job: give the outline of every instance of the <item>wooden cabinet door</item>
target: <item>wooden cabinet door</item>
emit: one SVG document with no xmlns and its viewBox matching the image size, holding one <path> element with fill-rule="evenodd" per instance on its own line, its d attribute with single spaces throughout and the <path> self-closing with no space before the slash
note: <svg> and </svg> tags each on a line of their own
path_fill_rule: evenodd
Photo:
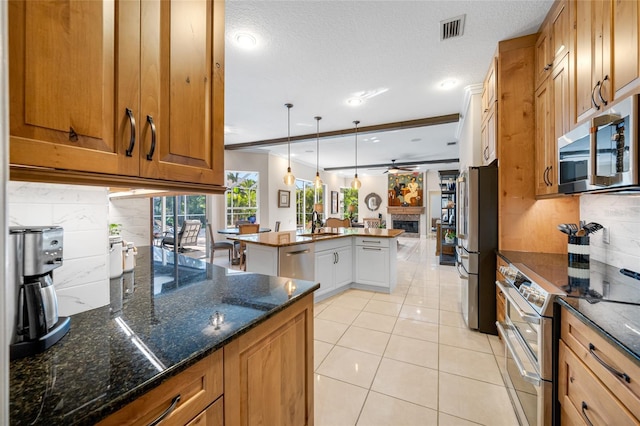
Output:
<svg viewBox="0 0 640 426">
<path fill-rule="evenodd" d="M 10 131 L 10 164 L 136 176 L 138 172 L 138 144 L 126 155 L 131 140 L 132 126 L 126 111 L 130 108 L 132 117 L 137 113 L 139 98 L 138 60 L 139 54 L 139 2 L 110 2 L 68 0 L 64 1 L 10 1 L 9 6 L 9 51 Z"/>
<path fill-rule="evenodd" d="M 545 81 L 549 74 L 553 58 L 551 52 L 551 43 L 550 28 L 548 24 L 543 26 L 536 42 L 535 57 L 535 82 L 536 88 Z"/>
<path fill-rule="evenodd" d="M 553 107 L 551 102 L 552 96 L 551 97 L 552 83 L 546 82 L 536 91 L 535 104 L 535 116 L 536 120 L 535 135 L 535 187 L 536 195 L 544 195 L 549 192 L 550 182 L 548 179 L 550 172 L 549 156 L 548 151 L 549 143 L 549 139 L 553 134 L 552 121 Z"/>
<path fill-rule="evenodd" d="M 175 1 L 141 1 L 141 103 L 140 130 L 141 145 L 140 160 L 141 176 L 160 179 L 223 185 L 224 34 L 224 3 L 220 1 L 203 0 Z"/>
<path fill-rule="evenodd" d="M 559 3 L 553 13 L 552 18 L 549 24 L 550 44 L 549 54 L 551 59 L 551 66 L 555 67 L 558 63 L 569 51 L 570 40 L 569 17 L 569 13 L 567 1 Z"/>
<path fill-rule="evenodd" d="M 613 91 L 616 99 L 618 98 L 621 91 L 625 91 L 625 87 L 636 80 L 639 75 L 639 69 L 640 65 L 639 56 L 639 41 L 638 26 L 640 17 L 638 4 L 638 0 L 614 0 L 612 6 L 612 41 L 613 45 L 612 54 L 612 61 L 614 74 L 613 79 Z"/>
<path fill-rule="evenodd" d="M 230 426 L 270 425 L 289 426 L 313 425 L 313 295 L 309 294 L 283 311 L 229 343 L 224 348 L 225 389 L 224 394 L 225 425 Z"/>
<path fill-rule="evenodd" d="M 185 426 L 224 426 L 224 401 L 223 397 L 221 397 L 213 403 L 202 412 L 196 417 Z"/>
<path fill-rule="evenodd" d="M 593 68 L 594 56 L 594 47 L 592 41 L 592 34 L 595 30 L 592 20 L 592 10 L 594 6 L 593 2 L 589 1 L 575 1 L 575 41 L 574 52 L 575 64 L 574 69 L 575 99 L 576 114 L 574 118 L 574 123 L 580 121 L 596 110 L 592 100 L 592 94 L 595 83 L 593 83 L 592 76 L 595 71 Z"/>
<path fill-rule="evenodd" d="M 489 111 L 486 119 L 481 126 L 481 132 L 482 164 L 485 165 L 489 164 L 496 159 L 497 133 L 496 111 L 497 107 L 495 104 Z"/>
</svg>

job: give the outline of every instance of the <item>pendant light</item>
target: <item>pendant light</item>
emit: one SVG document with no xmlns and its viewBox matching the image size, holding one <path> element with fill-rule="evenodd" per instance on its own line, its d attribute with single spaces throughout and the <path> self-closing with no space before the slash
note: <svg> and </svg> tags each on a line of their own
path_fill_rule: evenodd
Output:
<svg viewBox="0 0 640 426">
<path fill-rule="evenodd" d="M 361 182 L 358 178 L 357 167 L 357 144 L 358 124 L 361 122 L 357 120 L 353 121 L 355 125 L 355 173 L 353 181 L 351 183 L 351 188 L 355 189 L 359 189 L 361 186 Z"/>
<path fill-rule="evenodd" d="M 291 172 L 291 165 L 290 142 L 290 110 L 293 106 L 292 104 L 288 103 L 284 105 L 287 107 L 288 115 L 288 165 L 287 172 L 284 177 L 283 182 L 288 186 L 294 185 L 295 181 L 295 176 Z"/>
<path fill-rule="evenodd" d="M 322 187 L 323 183 L 320 177 L 319 172 L 319 121 L 323 118 L 319 116 L 315 116 L 317 117 L 314 117 L 317 122 L 317 138 L 316 151 L 317 155 L 316 170 L 316 176 L 314 180 L 314 186 L 316 189 L 320 189 Z"/>
</svg>

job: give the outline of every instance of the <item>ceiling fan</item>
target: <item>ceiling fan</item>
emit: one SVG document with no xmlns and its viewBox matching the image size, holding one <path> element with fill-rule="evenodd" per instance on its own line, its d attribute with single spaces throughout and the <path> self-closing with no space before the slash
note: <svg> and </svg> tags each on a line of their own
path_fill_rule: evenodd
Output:
<svg viewBox="0 0 640 426">
<path fill-rule="evenodd" d="M 409 167 L 397 166 L 395 163 L 396 159 L 392 159 L 391 161 L 391 165 L 388 166 L 386 171 L 383 172 L 383 174 L 389 173 L 394 174 L 405 171 L 410 172 L 414 170 L 414 167 Z"/>
</svg>

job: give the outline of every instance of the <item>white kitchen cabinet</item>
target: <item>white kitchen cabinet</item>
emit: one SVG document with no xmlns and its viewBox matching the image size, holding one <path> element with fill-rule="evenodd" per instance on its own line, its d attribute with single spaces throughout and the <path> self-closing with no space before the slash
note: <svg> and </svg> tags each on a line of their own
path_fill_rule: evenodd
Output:
<svg viewBox="0 0 640 426">
<path fill-rule="evenodd" d="M 380 238 L 358 237 L 355 243 L 355 264 L 356 268 L 355 279 L 356 285 L 380 287 L 385 288 L 389 293 L 394 290 L 397 282 L 396 263 L 389 260 L 395 259 L 397 255 L 397 239 Z"/>
<path fill-rule="evenodd" d="M 351 284 L 353 280 L 353 260 L 352 239 L 339 239 L 334 241 L 325 241 L 316 243 L 315 252 L 315 281 L 320 282 L 320 288 L 316 292 L 316 297 L 324 295 L 332 291 Z"/>
</svg>

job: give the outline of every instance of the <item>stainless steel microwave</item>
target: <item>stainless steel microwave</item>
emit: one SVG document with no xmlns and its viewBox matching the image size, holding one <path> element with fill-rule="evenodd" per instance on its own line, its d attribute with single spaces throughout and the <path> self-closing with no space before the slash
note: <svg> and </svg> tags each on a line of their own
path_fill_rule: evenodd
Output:
<svg viewBox="0 0 640 426">
<path fill-rule="evenodd" d="M 638 170 L 638 133 L 639 95 L 633 95 L 597 115 L 591 120 L 577 127 L 570 132 L 558 138 L 558 192 L 563 193 L 575 193 L 600 190 L 625 189 L 625 187 L 636 187 L 640 184 Z"/>
</svg>

